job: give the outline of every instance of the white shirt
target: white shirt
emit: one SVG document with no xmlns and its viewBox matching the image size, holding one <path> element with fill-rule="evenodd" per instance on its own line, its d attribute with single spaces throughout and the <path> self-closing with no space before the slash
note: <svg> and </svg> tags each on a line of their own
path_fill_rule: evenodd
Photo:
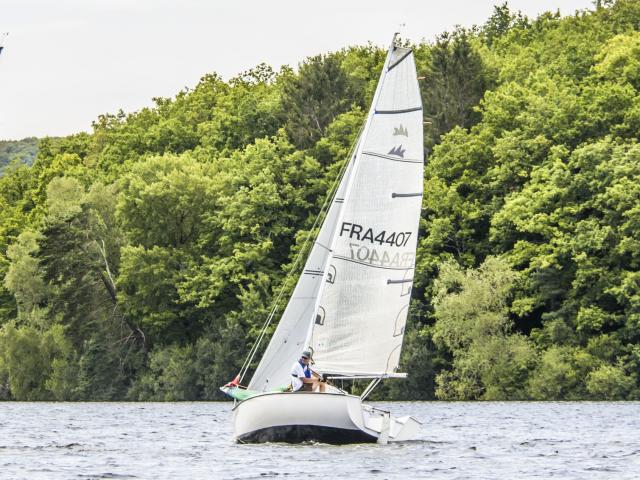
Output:
<svg viewBox="0 0 640 480">
<path fill-rule="evenodd" d="M 303 383 L 303 378 L 305 378 L 305 372 L 303 367 L 298 360 L 292 365 L 291 376 L 292 391 L 298 391 L 302 387 Z"/>
</svg>

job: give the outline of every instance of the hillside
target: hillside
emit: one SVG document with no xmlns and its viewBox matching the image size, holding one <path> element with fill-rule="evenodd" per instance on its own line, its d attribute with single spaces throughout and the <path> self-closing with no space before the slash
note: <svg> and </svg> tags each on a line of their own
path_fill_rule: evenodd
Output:
<svg viewBox="0 0 640 480">
<path fill-rule="evenodd" d="M 38 139 L 34 137 L 30 137 L 20 140 L 14 141 L 0 140 L 0 176 L 6 166 L 11 162 L 15 160 L 23 164 L 31 165 L 35 159 L 38 147 Z"/>
<path fill-rule="evenodd" d="M 232 379 L 257 335 L 277 292 L 356 136 L 372 97 L 385 52 L 373 46 L 357 46 L 303 60 L 298 69 L 258 66 L 226 82 L 213 72 L 172 98 L 156 98 L 154 108 L 99 116 L 91 132 L 40 141 L 34 166 L 13 168 L 0 179 L 0 364 L 0 397 L 21 400 L 182 400 L 221 399 L 218 386 Z M 411 399 L 636 399 L 640 397 L 640 65 L 640 0 L 621 0 L 564 18 L 550 12 L 532 20 L 499 6 L 483 26 L 446 32 L 430 43 L 414 44 L 425 109 L 425 145 L 428 156 L 415 283 L 402 360 L 408 381 L 388 381 L 377 393 L 379 397 Z"/>
</svg>

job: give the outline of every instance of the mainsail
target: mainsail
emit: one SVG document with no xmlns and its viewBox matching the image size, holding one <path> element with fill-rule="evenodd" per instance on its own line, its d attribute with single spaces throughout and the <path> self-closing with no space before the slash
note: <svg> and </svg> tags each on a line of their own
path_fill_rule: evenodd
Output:
<svg viewBox="0 0 640 480">
<path fill-rule="evenodd" d="M 313 348 L 317 371 L 338 375 L 375 376 L 391 375 L 397 371 L 412 286 L 423 185 L 423 162 L 422 107 L 413 54 L 410 49 L 391 45 L 366 123 L 306 264 L 287 307 L 248 388 L 263 391 L 288 384 L 291 364 L 305 347 Z"/>
</svg>

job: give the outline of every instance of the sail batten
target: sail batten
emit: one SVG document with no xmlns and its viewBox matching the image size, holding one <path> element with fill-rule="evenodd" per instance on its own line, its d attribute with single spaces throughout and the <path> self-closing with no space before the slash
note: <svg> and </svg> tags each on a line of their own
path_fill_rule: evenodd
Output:
<svg viewBox="0 0 640 480">
<path fill-rule="evenodd" d="M 395 270 L 406 271 L 408 267 L 398 267 L 378 265 L 361 261 L 351 258 L 345 257 L 338 255 L 332 257 L 337 260 L 341 260 L 362 265 L 367 267 L 374 268 L 389 270 Z M 412 266 L 408 268 L 413 268 Z"/>
<path fill-rule="evenodd" d="M 419 159 L 413 159 L 395 156 L 373 152 L 365 151 L 363 155 L 376 157 L 388 160 L 407 163 L 418 163 L 422 164 L 424 162 Z"/>
<path fill-rule="evenodd" d="M 407 50 L 401 57 L 396 60 L 391 64 L 389 66 L 387 69 L 387 73 L 404 61 L 412 52 L 411 50 L 407 49 Z"/>
<path fill-rule="evenodd" d="M 408 113 L 413 112 L 420 111 L 424 110 L 422 106 L 418 106 L 420 107 L 416 107 L 396 110 L 376 110 L 375 113 L 377 115 L 390 115 Z"/>
</svg>

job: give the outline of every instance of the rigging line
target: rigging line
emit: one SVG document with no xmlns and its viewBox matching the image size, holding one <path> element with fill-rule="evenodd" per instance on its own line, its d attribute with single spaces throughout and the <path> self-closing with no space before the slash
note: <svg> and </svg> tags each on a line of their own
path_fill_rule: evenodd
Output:
<svg viewBox="0 0 640 480">
<path fill-rule="evenodd" d="M 276 312 L 288 284 L 289 279 L 296 270 L 299 262 L 308 245 L 312 235 L 318 224 L 320 217 L 324 221 L 329 208 L 337 193 L 338 187 L 355 151 L 360 136 L 364 128 L 364 123 L 362 124 L 351 146 L 347 161 L 345 161 L 331 187 L 330 192 L 325 199 L 320 211 L 307 235 L 303 244 L 295 259 L 293 264 L 285 278 L 268 316 L 255 343 L 250 350 L 238 374 L 241 382 L 249 368 L 272 320 Z"/>
<path fill-rule="evenodd" d="M 323 244 L 316 240 L 315 243 L 316 244 L 328 251 L 331 252 L 331 249 L 327 246 Z"/>
</svg>

